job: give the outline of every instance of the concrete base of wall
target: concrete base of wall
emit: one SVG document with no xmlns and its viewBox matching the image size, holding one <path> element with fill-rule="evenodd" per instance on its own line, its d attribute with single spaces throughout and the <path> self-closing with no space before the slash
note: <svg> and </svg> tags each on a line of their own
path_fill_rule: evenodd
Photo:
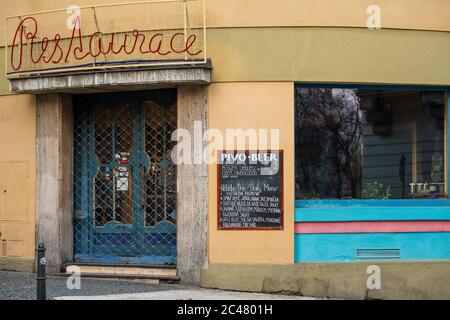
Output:
<svg viewBox="0 0 450 320">
<path fill-rule="evenodd" d="M 268 265 L 246 265 L 212 264 L 201 273 L 201 283 L 202 287 L 251 292 L 280 293 L 316 297 L 323 297 L 343 299 L 383 299 L 387 300 L 398 299 L 450 299 L 450 261 L 435 261 L 431 262 L 376 262 L 358 263 L 326 264 Z M 367 278 L 373 273 L 367 274 L 367 268 L 372 265 L 380 266 L 381 272 L 381 290 L 367 290 Z"/>
<path fill-rule="evenodd" d="M 4 258 L 0 258 L 0 270 L 14 271 L 23 272 L 29 272 L 33 273 L 35 270 L 35 262 L 34 260 L 26 259 L 16 259 Z"/>
</svg>

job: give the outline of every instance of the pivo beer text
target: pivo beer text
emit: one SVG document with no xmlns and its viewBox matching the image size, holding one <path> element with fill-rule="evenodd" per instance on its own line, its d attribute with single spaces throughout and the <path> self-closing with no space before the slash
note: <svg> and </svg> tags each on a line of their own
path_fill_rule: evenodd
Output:
<svg viewBox="0 0 450 320">
<path fill-rule="evenodd" d="M 160 59 L 169 56 L 173 57 L 179 55 L 179 58 L 195 57 L 201 54 L 202 50 L 196 49 L 197 35 L 171 31 L 170 35 L 157 32 L 140 31 L 136 29 L 126 33 L 112 33 L 104 34 L 100 32 L 95 32 L 87 36 L 83 35 L 79 16 L 75 21 L 70 37 L 63 37 L 59 32 L 50 37 L 39 34 L 39 21 L 33 17 L 26 17 L 19 24 L 14 34 L 12 41 L 10 60 L 11 68 L 15 71 L 19 71 L 23 68 L 24 57 L 28 57 L 32 64 L 47 65 L 74 64 L 79 61 L 91 58 L 95 59 L 100 56 L 135 55 L 142 57 L 151 55 Z M 120 35 L 124 39 L 119 39 Z"/>
<path fill-rule="evenodd" d="M 219 151 L 218 178 L 218 230 L 283 230 L 284 226 L 283 221 L 283 153 L 281 150 L 272 152 L 256 151 Z"/>
</svg>

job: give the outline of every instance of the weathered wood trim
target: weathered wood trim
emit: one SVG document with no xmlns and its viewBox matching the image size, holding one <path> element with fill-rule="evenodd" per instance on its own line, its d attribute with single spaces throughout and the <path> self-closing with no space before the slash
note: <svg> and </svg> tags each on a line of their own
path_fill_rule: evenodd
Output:
<svg viewBox="0 0 450 320">
<path fill-rule="evenodd" d="M 208 259 L 207 251 L 208 247 L 208 168 L 206 163 L 200 164 L 184 164 L 178 165 L 177 210 L 177 265 L 178 273 L 183 283 L 200 284 L 200 272 L 207 267 Z M 178 89 L 178 128 L 188 130 L 194 138 L 194 129 L 195 121 L 201 121 L 203 132 L 207 131 L 208 108 L 207 95 L 208 89 L 204 86 L 193 85 L 191 86 L 180 86 Z M 192 154 L 193 158 L 202 157 L 201 150 L 193 150 Z M 206 142 L 203 142 L 203 151 L 206 147 Z"/>
<path fill-rule="evenodd" d="M 50 93 L 92 93 L 110 91 L 145 90 L 150 86 L 157 87 L 162 87 L 173 86 L 181 84 L 194 84 L 205 85 L 211 83 L 211 66 L 195 67 L 141 70 L 113 71 L 106 72 L 86 73 L 52 75 L 46 75 L 24 78 L 10 79 L 11 91 L 18 93 L 33 93 L 37 94 Z"/>
<path fill-rule="evenodd" d="M 36 228 L 37 233 L 37 243 L 44 243 L 46 247 L 47 269 L 50 275 L 60 272 L 62 264 L 73 258 L 73 225 L 72 164 L 73 142 L 73 125 L 72 100 L 70 96 L 57 94 L 37 95 L 37 158 L 36 162 L 37 166 Z"/>
</svg>

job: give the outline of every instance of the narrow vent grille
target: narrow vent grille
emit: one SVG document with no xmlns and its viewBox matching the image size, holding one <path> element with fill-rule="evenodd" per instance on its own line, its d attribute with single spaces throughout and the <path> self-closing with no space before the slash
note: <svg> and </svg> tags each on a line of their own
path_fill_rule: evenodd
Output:
<svg viewBox="0 0 450 320">
<path fill-rule="evenodd" d="M 400 249 L 357 249 L 356 255 L 358 259 L 400 259 L 401 257 Z"/>
</svg>

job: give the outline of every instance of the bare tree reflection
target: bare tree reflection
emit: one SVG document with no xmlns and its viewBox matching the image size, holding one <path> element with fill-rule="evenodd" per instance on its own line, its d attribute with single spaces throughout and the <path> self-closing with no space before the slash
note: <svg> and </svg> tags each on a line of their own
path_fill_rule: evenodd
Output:
<svg viewBox="0 0 450 320">
<path fill-rule="evenodd" d="M 296 116 L 297 136 L 300 141 L 299 146 L 296 151 L 296 171 L 300 176 L 300 185 L 296 186 L 298 199 L 307 198 L 360 198 L 362 187 L 362 154 L 363 150 L 362 137 L 362 131 L 365 124 L 364 115 L 360 106 L 360 101 L 355 90 L 349 89 L 311 89 L 300 88 L 296 89 L 297 112 Z"/>
</svg>

